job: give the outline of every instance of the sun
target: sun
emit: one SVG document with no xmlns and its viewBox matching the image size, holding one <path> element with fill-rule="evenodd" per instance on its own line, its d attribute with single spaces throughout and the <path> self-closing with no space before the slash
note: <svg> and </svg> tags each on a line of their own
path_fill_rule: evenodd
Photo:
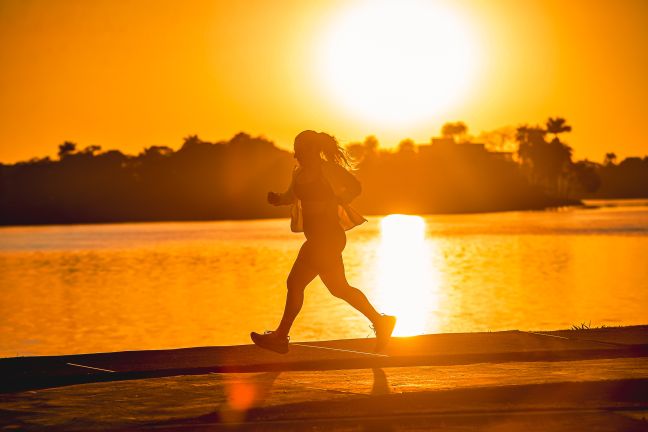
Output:
<svg viewBox="0 0 648 432">
<path fill-rule="evenodd" d="M 323 34 L 317 67 L 326 94 L 353 114 L 375 123 L 398 125 L 409 125 L 432 119 L 463 100 L 470 91 L 478 68 L 479 54 L 470 26 L 453 10 L 437 1 L 387 1 L 373 0 L 352 4 L 333 18 Z"/>
</svg>

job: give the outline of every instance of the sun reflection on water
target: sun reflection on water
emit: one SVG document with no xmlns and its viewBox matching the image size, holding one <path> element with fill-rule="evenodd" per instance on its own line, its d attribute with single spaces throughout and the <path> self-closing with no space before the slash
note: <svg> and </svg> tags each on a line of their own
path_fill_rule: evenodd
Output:
<svg viewBox="0 0 648 432">
<path fill-rule="evenodd" d="M 436 313 L 438 309 L 440 277 L 434 262 L 434 244 L 425 239 L 426 226 L 423 217 L 393 214 L 385 217 L 380 222 L 381 236 L 376 259 L 377 291 L 376 301 L 380 311 L 398 316 L 398 321 L 393 335 L 400 336 L 408 336 L 436 330 Z"/>
</svg>

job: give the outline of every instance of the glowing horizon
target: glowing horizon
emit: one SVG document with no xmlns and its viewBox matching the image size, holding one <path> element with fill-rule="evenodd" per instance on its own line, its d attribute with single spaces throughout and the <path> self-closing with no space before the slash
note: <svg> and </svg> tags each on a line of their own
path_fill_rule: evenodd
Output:
<svg viewBox="0 0 648 432">
<path fill-rule="evenodd" d="M 237 3 L 200 0 L 189 5 L 142 0 L 127 6 L 107 0 L 46 3 L 8 0 L 0 8 L 0 93 L 0 162 L 8 163 L 56 154 L 57 146 L 66 140 L 134 154 L 151 145 L 181 146 L 182 138 L 193 133 L 209 141 L 227 140 L 240 131 L 267 137 L 288 150 L 295 135 L 304 128 L 328 131 L 345 143 L 373 134 L 388 148 L 407 138 L 426 143 L 446 121 L 464 121 L 474 135 L 506 126 L 542 124 L 548 117 L 563 116 L 574 129 L 563 139 L 574 148 L 574 157 L 602 161 L 604 154 L 611 151 L 622 157 L 647 154 L 648 131 L 641 126 L 648 108 L 648 60 L 646 53 L 648 4 L 637 0 L 604 3 L 502 0 L 488 3 L 473 0 L 421 2 L 268 2 Z M 348 26 L 355 23 L 385 44 L 380 28 L 394 28 L 393 43 L 386 59 L 371 57 L 362 63 L 347 48 L 371 50 L 363 39 L 349 39 Z M 417 52 L 449 49 L 459 67 L 439 68 Z M 376 104 L 371 89 L 395 76 L 383 97 L 387 103 Z M 421 73 L 407 74 L 391 65 L 400 61 L 410 62 Z M 369 3 L 378 5 L 366 16 L 376 18 L 370 23 L 358 19 Z M 361 80 L 371 67 L 382 69 L 374 81 Z M 324 51 L 342 39 L 349 42 L 345 49 Z M 460 23 L 443 32 L 439 21 Z M 347 75 L 343 62 L 355 66 Z"/>
</svg>

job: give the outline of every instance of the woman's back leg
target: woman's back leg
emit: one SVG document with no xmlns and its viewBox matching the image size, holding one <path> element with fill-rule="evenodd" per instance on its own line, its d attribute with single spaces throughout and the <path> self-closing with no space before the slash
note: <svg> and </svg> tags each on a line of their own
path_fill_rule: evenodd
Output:
<svg viewBox="0 0 648 432">
<path fill-rule="evenodd" d="M 357 310 L 367 317 L 372 322 L 377 322 L 381 316 L 371 304 L 363 292 L 349 284 L 346 278 L 344 265 L 341 259 L 340 261 L 330 266 L 325 270 L 321 270 L 319 274 L 320 278 L 328 289 L 334 296 L 344 300 Z"/>
</svg>

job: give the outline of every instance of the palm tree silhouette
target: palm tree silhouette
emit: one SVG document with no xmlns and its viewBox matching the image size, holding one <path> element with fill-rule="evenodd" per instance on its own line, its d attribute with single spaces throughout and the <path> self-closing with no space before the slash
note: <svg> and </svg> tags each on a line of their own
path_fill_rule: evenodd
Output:
<svg viewBox="0 0 648 432">
<path fill-rule="evenodd" d="M 552 118 L 550 117 L 546 123 L 546 129 L 547 133 L 550 133 L 554 135 L 554 139 L 558 141 L 558 134 L 566 132 L 570 132 L 573 128 L 571 126 L 566 124 L 566 119 L 560 117 Z"/>
</svg>

